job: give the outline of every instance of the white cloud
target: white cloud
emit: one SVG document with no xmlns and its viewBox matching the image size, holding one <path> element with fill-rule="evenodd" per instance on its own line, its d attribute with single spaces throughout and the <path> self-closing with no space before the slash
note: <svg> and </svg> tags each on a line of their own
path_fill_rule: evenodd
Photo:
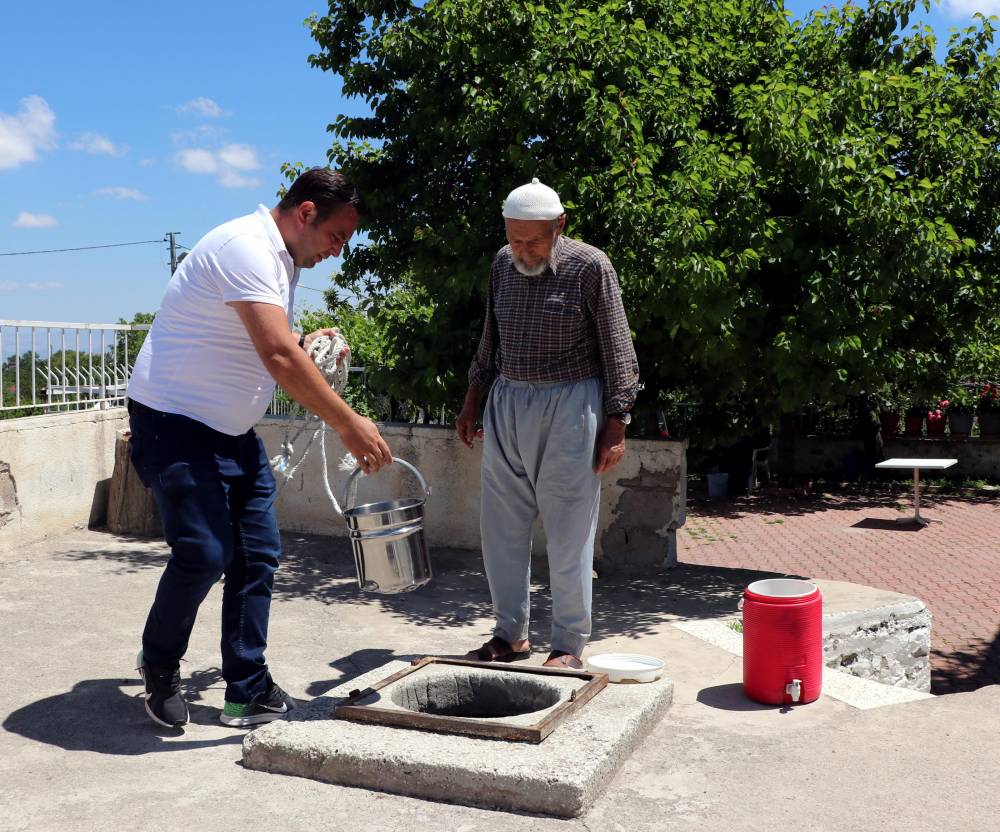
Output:
<svg viewBox="0 0 1000 832">
<path fill-rule="evenodd" d="M 217 156 L 222 163 L 238 170 L 258 170 L 260 166 L 255 149 L 249 145 L 231 144 L 219 149 Z"/>
<path fill-rule="evenodd" d="M 0 291 L 14 291 L 21 287 L 19 283 L 11 281 L 0 281 Z"/>
<path fill-rule="evenodd" d="M 71 149 L 97 155 L 124 156 L 129 150 L 127 145 L 117 145 L 107 137 L 93 132 L 85 132 L 76 138 L 70 145 Z"/>
<path fill-rule="evenodd" d="M 222 142 L 227 132 L 225 128 L 209 124 L 204 124 L 188 129 L 172 131 L 171 138 L 175 146 L 194 146 L 208 144 L 217 144 Z"/>
<path fill-rule="evenodd" d="M 245 175 L 245 171 L 255 171 L 261 167 L 256 151 L 252 146 L 243 144 L 228 144 L 216 151 L 200 148 L 193 148 L 179 151 L 176 158 L 179 165 L 189 172 L 199 174 L 217 174 L 219 184 L 227 188 L 244 188 L 255 187 L 260 184 L 260 180 L 254 177 Z"/>
<path fill-rule="evenodd" d="M 55 147 L 57 134 L 54 127 L 55 115 L 45 100 L 39 96 L 34 95 L 21 99 L 19 111 L 15 116 L 0 112 L 0 169 L 19 167 L 22 163 L 36 160 L 39 150 L 46 150 Z"/>
<path fill-rule="evenodd" d="M 229 111 L 224 111 L 217 102 L 210 98 L 206 97 L 197 97 L 177 108 L 178 113 L 184 114 L 191 113 L 208 118 L 217 118 L 230 115 Z"/>
<path fill-rule="evenodd" d="M 147 201 L 148 197 L 144 193 L 134 188 L 119 186 L 109 186 L 98 190 L 96 194 L 114 197 L 121 200 Z"/>
<path fill-rule="evenodd" d="M 218 162 L 213 152 L 205 149 L 186 149 L 179 152 L 177 158 L 180 165 L 190 173 L 207 174 L 215 173 L 218 168 Z"/>
<path fill-rule="evenodd" d="M 41 228 L 54 227 L 58 225 L 58 221 L 50 215 L 44 214 L 36 214 L 28 212 L 21 212 L 12 224 L 13 227 L 22 228 Z"/>
<path fill-rule="evenodd" d="M 979 12 L 987 16 L 1000 14 L 1000 0 L 944 0 L 944 5 L 945 11 L 955 18 L 961 17 L 963 18 L 970 17 L 975 13 Z"/>
<path fill-rule="evenodd" d="M 139 166 L 144 168 L 149 167 L 155 164 L 155 159 L 149 158 L 145 158 L 139 161 Z"/>
<path fill-rule="evenodd" d="M 220 172 L 219 181 L 222 186 L 228 188 L 250 188 L 255 187 L 260 184 L 260 180 L 256 178 L 244 176 L 236 171 L 229 169 L 225 169 Z"/>
</svg>

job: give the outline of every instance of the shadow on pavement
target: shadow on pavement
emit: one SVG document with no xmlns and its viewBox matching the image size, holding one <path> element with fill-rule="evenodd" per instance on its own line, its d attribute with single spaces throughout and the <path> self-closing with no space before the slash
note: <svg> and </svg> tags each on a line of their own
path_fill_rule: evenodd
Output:
<svg viewBox="0 0 1000 832">
<path fill-rule="evenodd" d="M 799 516 L 831 510 L 843 511 L 848 510 L 859 511 L 882 509 L 912 513 L 913 495 L 912 486 L 875 486 L 869 489 L 831 490 L 813 494 L 792 496 L 761 493 L 752 496 L 717 499 L 688 495 L 688 514 L 692 517 L 712 517 L 732 519 L 756 515 L 770 515 Z M 996 504 L 1000 498 L 996 495 L 923 491 L 921 495 L 921 507 L 926 508 L 945 503 Z"/>
<path fill-rule="evenodd" d="M 751 699 L 745 694 L 741 683 L 731 683 L 704 688 L 696 696 L 698 702 L 712 708 L 723 710 L 745 712 L 752 711 L 777 710 L 782 713 L 789 712 L 787 707 L 759 703 Z"/>
<path fill-rule="evenodd" d="M 893 519 L 867 518 L 852 525 L 851 528 L 910 532 L 920 531 L 925 527 L 915 523 L 898 523 Z"/>
<path fill-rule="evenodd" d="M 71 751 L 86 751 L 103 754 L 131 756 L 243 743 L 244 733 L 240 732 L 215 740 L 182 741 L 183 730 L 162 728 L 151 722 L 145 711 L 142 696 L 143 688 L 140 680 L 90 679 L 76 683 L 72 690 L 39 700 L 13 712 L 3 722 L 3 729 L 32 740 Z M 218 718 L 218 710 L 197 704 L 202 688 L 197 687 L 213 677 L 211 671 L 195 675 L 185 687 L 185 695 L 189 702 L 191 721 L 201 724 L 214 724 Z M 133 688 L 133 694 L 123 690 L 123 686 Z"/>
<path fill-rule="evenodd" d="M 932 693 L 940 694 L 972 691 L 987 685 L 1000 684 L 1000 628 L 991 641 L 980 640 L 972 645 L 971 649 L 960 650 L 949 653 L 937 650 L 931 651 L 939 659 L 932 668 Z"/>
<path fill-rule="evenodd" d="M 358 589 L 349 539 L 341 537 L 285 535 L 283 560 L 274 583 L 275 600 L 307 599 L 329 604 L 377 608 L 408 623 L 440 630 L 467 626 L 469 621 L 492 618 L 492 603 L 479 552 L 432 546 L 433 581 L 415 592 L 393 595 L 365 594 Z M 752 581 L 770 577 L 799 577 L 776 573 L 713 566 L 685 565 L 669 570 L 650 570 L 641 574 L 607 572 L 594 581 L 593 633 L 595 637 L 638 637 L 654 633 L 669 618 L 703 618 L 735 615 L 742 590 Z M 75 560 L 102 560 L 116 564 L 125 574 L 164 566 L 168 550 L 162 543 L 155 549 L 146 548 L 100 549 L 62 552 L 61 556 Z M 551 609 L 546 562 L 543 556 L 532 560 L 532 640 L 539 648 L 548 643 Z M 395 655 L 390 648 L 367 650 L 336 661 L 330 666 L 346 675 L 355 675 L 385 663 Z M 463 653 L 480 645 L 457 643 L 454 653 Z M 341 682 L 341 678 L 314 682 L 318 686 Z"/>
<path fill-rule="evenodd" d="M 284 557 L 274 585 L 275 600 L 306 599 L 323 603 L 375 609 L 418 629 L 406 641 L 404 656 L 387 631 L 381 644 L 374 639 L 370 647 L 330 661 L 330 676 L 310 682 L 306 692 L 316 698 L 339 685 L 395 659 L 408 659 L 419 647 L 419 627 L 440 631 L 461 630 L 446 653 L 457 657 L 479 646 L 490 627 L 492 603 L 479 552 L 432 547 L 433 581 L 415 592 L 396 595 L 365 594 L 359 591 L 349 539 L 288 534 L 283 537 Z M 671 570 L 651 570 L 642 574 L 606 572 L 594 581 L 593 638 L 638 638 L 658 634 L 669 620 L 739 616 L 738 603 L 747 584 L 769 577 L 802 577 L 795 575 L 735 568 L 683 564 Z M 164 565 L 167 551 L 163 543 L 153 546 L 144 546 L 64 551 L 60 556 L 75 560 L 103 560 L 125 574 Z M 550 643 L 551 602 L 545 557 L 533 560 L 530 638 L 536 653 L 547 654 Z M 469 635 L 469 622 L 482 622 L 483 632 Z M 192 677 L 194 687 L 204 689 L 210 682 Z M 158 576 L 150 571 L 151 586 Z M 137 719 L 146 719 L 140 707 Z"/>
<path fill-rule="evenodd" d="M 335 687 L 348 682 L 374 669 L 396 660 L 407 660 L 412 657 L 408 654 L 398 654 L 389 649 L 364 649 L 330 662 L 330 667 L 341 675 L 334 678 L 314 681 L 307 688 L 307 693 L 313 697 L 322 696 Z"/>
</svg>

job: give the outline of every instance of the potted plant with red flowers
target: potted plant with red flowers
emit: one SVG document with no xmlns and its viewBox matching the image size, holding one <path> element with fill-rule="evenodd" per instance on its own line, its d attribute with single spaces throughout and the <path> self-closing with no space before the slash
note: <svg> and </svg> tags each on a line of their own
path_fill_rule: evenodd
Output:
<svg viewBox="0 0 1000 832">
<path fill-rule="evenodd" d="M 905 409 L 904 416 L 904 436 L 909 437 L 920 437 L 923 433 L 923 424 L 929 409 L 926 404 L 920 404 L 912 403 Z"/>
<path fill-rule="evenodd" d="M 928 410 L 926 414 L 927 432 L 927 436 L 944 436 L 947 424 L 947 411 L 950 404 L 950 399 L 943 399 L 938 402 L 938 406 Z"/>
<path fill-rule="evenodd" d="M 990 383 L 983 386 L 979 393 L 977 408 L 981 438 L 1000 438 L 1000 386 Z"/>
<path fill-rule="evenodd" d="M 975 413 L 976 398 L 972 390 L 965 386 L 959 385 L 950 391 L 947 400 L 946 413 L 949 433 L 952 439 L 965 439 L 971 434 Z"/>
<path fill-rule="evenodd" d="M 898 434 L 900 423 L 900 402 L 899 398 L 892 389 L 887 386 L 876 394 L 879 411 L 879 419 L 882 437 L 886 437 Z"/>
</svg>

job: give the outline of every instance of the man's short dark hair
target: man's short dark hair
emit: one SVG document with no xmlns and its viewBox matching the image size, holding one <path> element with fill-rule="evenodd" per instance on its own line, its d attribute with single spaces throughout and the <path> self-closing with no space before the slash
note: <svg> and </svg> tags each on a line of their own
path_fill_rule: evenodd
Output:
<svg viewBox="0 0 1000 832">
<path fill-rule="evenodd" d="M 313 202 L 318 210 L 314 223 L 323 222 L 326 218 L 345 205 L 353 206 L 360 216 L 366 214 L 366 207 L 362 196 L 356 187 L 341 173 L 327 168 L 313 167 L 300 174 L 290 187 L 278 205 L 279 211 L 288 211 L 307 201 Z"/>
</svg>

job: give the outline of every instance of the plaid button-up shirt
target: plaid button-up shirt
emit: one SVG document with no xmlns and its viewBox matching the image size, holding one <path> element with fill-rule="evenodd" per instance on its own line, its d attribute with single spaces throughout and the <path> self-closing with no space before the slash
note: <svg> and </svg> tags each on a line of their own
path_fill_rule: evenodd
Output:
<svg viewBox="0 0 1000 832">
<path fill-rule="evenodd" d="M 565 382 L 597 377 L 603 378 L 605 413 L 617 413 L 631 410 L 639 388 L 638 364 L 622 302 L 617 275 L 606 254 L 593 246 L 560 235 L 554 244 L 550 267 L 538 276 L 527 277 L 515 269 L 509 244 L 500 250 L 492 263 L 485 321 L 479 346 L 469 372 L 469 382 L 485 392 L 499 373 L 514 381 Z"/>
</svg>

